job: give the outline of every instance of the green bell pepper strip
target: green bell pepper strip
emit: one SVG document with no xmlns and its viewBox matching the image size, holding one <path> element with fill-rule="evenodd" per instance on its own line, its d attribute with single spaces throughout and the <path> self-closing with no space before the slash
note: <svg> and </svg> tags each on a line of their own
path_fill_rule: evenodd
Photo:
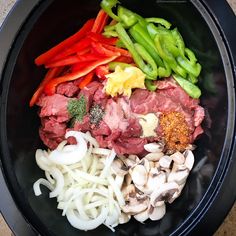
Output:
<svg viewBox="0 0 236 236">
<path fill-rule="evenodd" d="M 117 11 L 119 19 L 119 20 L 125 28 L 129 28 L 130 27 L 139 21 L 138 20 L 138 19 L 136 14 L 129 10 L 121 6 L 119 6 Z"/>
<path fill-rule="evenodd" d="M 174 78 L 177 82 L 190 97 L 197 99 L 201 96 L 201 91 L 198 87 L 187 80 L 183 78 L 182 77 L 175 74 L 173 76 Z"/>
<path fill-rule="evenodd" d="M 102 0 L 102 2 L 100 4 L 101 8 L 113 19 L 117 21 L 121 20 L 119 18 L 119 17 L 112 12 L 112 8 L 116 6 L 119 2 L 118 0 Z"/>
<path fill-rule="evenodd" d="M 191 63 L 185 58 L 180 57 L 182 56 L 178 56 L 177 59 L 177 61 L 182 68 L 186 70 L 189 74 L 191 74 L 196 77 L 198 77 L 201 71 L 201 65 L 198 63 L 194 64 L 196 65 L 191 65 Z"/>
<path fill-rule="evenodd" d="M 119 39 L 116 44 L 117 47 L 121 48 L 125 48 L 126 50 L 126 47 L 123 42 Z"/>
<path fill-rule="evenodd" d="M 104 28 L 105 33 L 107 31 L 114 31 L 115 29 L 115 25 L 108 25 L 104 27 Z"/>
<path fill-rule="evenodd" d="M 197 62 L 197 59 L 194 53 L 192 52 L 194 51 L 189 50 L 191 49 L 185 48 L 185 53 L 189 60 L 189 62 L 192 66 L 193 65 Z"/>
<path fill-rule="evenodd" d="M 164 66 L 164 65 L 160 57 L 157 52 L 155 45 L 153 41 L 149 36 L 148 31 L 139 23 L 137 23 L 129 29 L 129 32 L 131 36 L 132 36 L 134 40 L 145 48 L 155 61 L 158 66 Z"/>
<path fill-rule="evenodd" d="M 122 25 L 120 24 L 122 23 L 118 23 L 117 25 L 116 23 L 116 30 L 120 39 L 131 54 L 134 60 L 137 65 L 147 76 L 147 78 L 156 79 L 157 75 L 157 68 L 155 62 L 152 58 L 146 51 L 145 49 L 139 46 L 137 46 L 135 47 L 132 41 Z M 151 64 L 145 64 L 144 60 L 146 60 L 146 61 Z M 141 51 L 142 56 L 139 54 Z M 137 52 L 137 50 L 138 48 L 139 52 Z M 145 58 L 143 61 L 143 57 L 145 57 Z M 154 65 L 155 63 L 155 67 Z"/>
<path fill-rule="evenodd" d="M 185 70 L 180 67 L 177 63 L 173 55 L 167 50 L 166 49 L 164 45 L 162 45 L 161 40 L 162 39 L 164 38 L 159 35 L 156 35 L 154 40 L 156 48 L 158 52 L 158 53 L 163 60 L 166 61 L 173 71 L 178 74 L 185 78 L 187 74 Z"/>
<path fill-rule="evenodd" d="M 162 18 L 145 18 L 146 21 L 150 23 L 155 23 L 160 24 L 165 27 L 165 28 L 170 29 L 171 25 L 171 23 L 166 20 Z"/>
<path fill-rule="evenodd" d="M 158 69 L 158 73 L 160 78 L 167 77 L 169 77 L 171 74 L 171 69 L 167 62 L 165 61 L 163 61 L 164 65 L 164 67 L 159 67 Z"/>
<path fill-rule="evenodd" d="M 118 37 L 118 35 L 116 31 L 105 31 L 101 34 L 107 37 Z"/>
<path fill-rule="evenodd" d="M 147 89 L 151 91 L 155 91 L 157 89 L 157 85 L 153 84 L 153 80 L 146 79 L 145 81 L 145 85 Z"/>
<path fill-rule="evenodd" d="M 114 71 L 116 70 L 114 69 L 118 66 L 120 66 L 124 71 L 125 68 L 132 67 L 132 65 L 126 63 L 120 62 L 113 61 L 115 62 L 111 62 L 107 65 L 109 66 L 109 70 Z"/>
<path fill-rule="evenodd" d="M 157 79 L 158 73 L 157 66 L 154 60 L 146 50 L 141 44 L 135 43 L 134 46 L 136 50 L 143 60 L 147 62 L 146 67 L 146 68 L 144 66 L 144 71 L 145 73 L 145 68 L 147 72 L 146 73 L 148 79 L 155 80 Z"/>
<path fill-rule="evenodd" d="M 172 30 L 171 31 L 171 32 L 173 36 L 176 41 L 176 44 L 179 49 L 180 53 L 180 54 L 183 58 L 185 54 L 185 44 L 183 39 L 177 28 L 176 28 Z"/>
<path fill-rule="evenodd" d="M 196 84 L 198 81 L 197 77 L 193 76 L 192 74 L 188 74 L 187 79 L 189 81 L 194 84 Z"/>
</svg>

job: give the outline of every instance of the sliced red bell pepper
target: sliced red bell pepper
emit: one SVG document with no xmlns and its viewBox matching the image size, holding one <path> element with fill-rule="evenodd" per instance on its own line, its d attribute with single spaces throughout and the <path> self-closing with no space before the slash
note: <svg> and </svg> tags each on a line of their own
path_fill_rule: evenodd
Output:
<svg viewBox="0 0 236 236">
<path fill-rule="evenodd" d="M 119 39 L 115 37 L 109 38 L 105 37 L 102 35 L 97 33 L 91 32 L 89 32 L 87 36 L 89 36 L 87 37 L 96 42 L 98 42 L 104 44 L 112 45 L 116 45 L 116 44 L 118 40 Z"/>
<path fill-rule="evenodd" d="M 49 69 L 45 76 L 43 81 L 42 81 L 37 89 L 33 95 L 30 101 L 29 106 L 31 107 L 35 105 L 35 104 L 38 100 L 38 99 L 42 93 L 45 85 L 46 84 L 53 78 L 55 78 L 55 77 L 60 75 L 60 74 L 64 68 L 58 67 L 56 68 Z"/>
<path fill-rule="evenodd" d="M 82 69 L 68 74 L 63 76 L 52 79 L 49 83 L 45 85 L 44 91 L 47 95 L 51 95 L 55 94 L 56 88 L 56 86 L 63 82 L 72 81 L 77 79 L 87 74 L 93 70 L 98 66 L 109 63 L 110 62 L 114 60 L 118 57 L 117 55 L 113 55 L 113 56 L 108 57 L 98 60 L 94 62 L 88 63 L 88 65 L 83 68 Z"/>
<path fill-rule="evenodd" d="M 91 19 L 87 21 L 80 30 L 73 35 L 63 41 L 46 52 L 40 55 L 40 56 L 35 59 L 35 64 L 38 65 L 42 65 L 48 62 L 49 61 L 59 53 L 63 51 L 65 48 L 69 47 L 83 38 L 92 28 L 94 24 L 94 19 Z"/>
<path fill-rule="evenodd" d="M 80 82 L 78 85 L 79 88 L 82 89 L 88 85 L 93 79 L 95 73 L 94 70 L 90 72 L 86 75 L 84 77 Z"/>
<path fill-rule="evenodd" d="M 100 55 L 96 55 L 92 54 L 88 53 L 90 54 L 81 55 L 77 55 L 69 56 L 67 58 L 57 61 L 45 65 L 46 68 L 51 68 L 55 67 L 64 66 L 75 64 L 81 62 L 88 62 L 100 59 L 101 57 Z"/>
<path fill-rule="evenodd" d="M 121 55 L 120 52 L 114 52 L 105 48 L 104 48 L 102 44 L 97 42 L 95 43 L 96 42 L 92 42 L 91 45 L 95 53 L 97 53 L 99 55 L 108 56 L 106 57 L 114 55 L 119 56 Z"/>
<path fill-rule="evenodd" d="M 132 57 L 129 51 L 118 47 L 112 46 L 107 44 L 103 44 L 102 46 L 107 49 L 114 52 L 119 52 L 122 56 L 131 57 Z"/>
<path fill-rule="evenodd" d="M 91 39 L 87 37 L 86 37 L 82 39 L 81 40 L 70 47 L 64 50 L 60 53 L 51 59 L 50 62 L 55 61 L 62 59 L 63 59 L 68 56 L 77 53 L 75 54 L 80 53 L 86 50 L 88 51 L 90 47 L 91 43 Z"/>
<path fill-rule="evenodd" d="M 133 58 L 131 57 L 121 56 L 117 58 L 116 61 L 117 62 L 121 62 L 129 64 L 134 63 Z"/>
<path fill-rule="evenodd" d="M 107 65 L 103 65 L 96 67 L 95 71 L 96 75 L 99 79 L 104 79 L 106 78 L 105 75 L 109 74 L 109 68 L 108 63 Z"/>
<path fill-rule="evenodd" d="M 97 33 L 101 33 L 103 30 L 108 21 L 109 17 L 107 13 L 102 9 L 101 9 L 98 14 L 96 18 L 93 26 L 91 31 Z"/>
</svg>

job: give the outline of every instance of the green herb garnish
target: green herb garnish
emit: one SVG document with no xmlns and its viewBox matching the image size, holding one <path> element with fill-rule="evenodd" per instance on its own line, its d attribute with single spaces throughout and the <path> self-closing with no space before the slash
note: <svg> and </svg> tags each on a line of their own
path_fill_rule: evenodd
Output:
<svg viewBox="0 0 236 236">
<path fill-rule="evenodd" d="M 70 115 L 73 120 L 82 122 L 84 117 L 86 114 L 86 100 L 84 96 L 82 96 L 78 99 L 73 99 L 69 100 L 67 107 L 67 109 Z"/>
</svg>

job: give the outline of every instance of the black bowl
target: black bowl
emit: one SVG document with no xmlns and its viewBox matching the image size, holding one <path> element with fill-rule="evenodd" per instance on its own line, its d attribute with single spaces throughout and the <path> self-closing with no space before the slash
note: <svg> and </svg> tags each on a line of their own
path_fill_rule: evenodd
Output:
<svg viewBox="0 0 236 236">
<path fill-rule="evenodd" d="M 165 217 L 159 221 L 142 224 L 133 220 L 129 223 L 116 228 L 116 235 L 211 235 L 223 220 L 235 200 L 236 194 L 233 181 L 236 177 L 235 142 L 235 114 L 234 63 L 236 51 L 232 43 L 235 39 L 235 32 L 230 31 L 227 22 L 231 21 L 231 29 L 236 29 L 235 19 L 225 2 L 215 6 L 213 1 L 155 1 L 129 0 L 121 2 L 126 6 L 144 16 L 153 16 L 164 17 L 178 27 L 184 38 L 188 47 L 195 51 L 203 68 L 200 80 L 200 86 L 203 92 L 201 103 L 206 108 L 207 114 L 204 124 L 205 134 L 197 141 L 196 162 L 181 196 L 173 204 L 168 205 Z M 44 195 L 35 198 L 32 187 L 33 183 L 44 174 L 35 163 L 34 155 L 36 148 L 43 147 L 38 135 L 39 120 L 37 116 L 37 108 L 30 109 L 28 104 L 33 92 L 40 82 L 45 72 L 42 68 L 34 66 L 34 58 L 44 51 L 76 31 L 87 19 L 95 16 L 99 8 L 99 2 L 91 0 L 45 1 L 23 1 L 18 2 L 0 34 L 0 50 L 1 54 L 0 69 L 2 74 L 1 81 L 1 114 L 0 119 L 1 143 L 1 166 L 0 181 L 1 195 L 0 208 L 16 235 L 24 236 L 38 234 L 45 235 L 91 235 L 95 234 L 106 235 L 112 235 L 111 231 L 102 226 L 93 231 L 85 232 L 78 231 L 71 226 L 56 208 L 56 199 L 48 199 L 48 192 L 45 188 Z"/>
</svg>

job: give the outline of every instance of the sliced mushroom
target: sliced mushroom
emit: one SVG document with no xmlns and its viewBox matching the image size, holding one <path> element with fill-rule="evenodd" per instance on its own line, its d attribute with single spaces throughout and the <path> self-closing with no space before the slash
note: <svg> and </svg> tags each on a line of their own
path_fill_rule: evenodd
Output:
<svg viewBox="0 0 236 236">
<path fill-rule="evenodd" d="M 138 186 L 136 187 L 144 193 L 150 195 L 155 189 L 160 187 L 162 184 L 166 182 L 166 176 L 165 172 L 161 171 L 159 171 L 155 168 L 151 168 L 150 172 L 148 174 L 148 179 L 146 185 L 142 186 Z"/>
<path fill-rule="evenodd" d="M 174 172 L 186 170 L 188 168 L 184 165 L 186 164 L 178 164 L 174 163 L 172 167 L 172 170 L 170 171 Z"/>
<path fill-rule="evenodd" d="M 137 192 L 137 190 L 133 184 L 129 185 L 124 188 L 122 190 L 123 195 L 125 199 L 126 203 L 125 205 L 121 207 L 123 212 L 132 215 L 137 214 L 147 209 L 147 208 L 149 204 L 149 198 L 145 195 Z"/>
<path fill-rule="evenodd" d="M 134 218 L 138 221 L 142 223 L 148 219 L 149 217 L 149 212 L 148 207 L 147 209 L 135 215 L 134 214 Z"/>
<path fill-rule="evenodd" d="M 159 161 L 162 156 L 163 158 L 164 154 L 163 152 L 158 152 L 156 153 L 150 153 L 145 156 L 145 160 L 146 159 L 149 161 Z"/>
<path fill-rule="evenodd" d="M 184 164 L 185 160 L 185 156 L 181 153 L 180 152 L 176 152 L 170 156 L 175 163 L 180 165 L 183 164 Z"/>
<path fill-rule="evenodd" d="M 194 156 L 191 150 L 187 150 L 184 152 L 184 156 L 186 157 L 184 165 L 188 168 L 189 172 L 193 167 L 194 163 Z"/>
<path fill-rule="evenodd" d="M 166 168 L 166 169 L 170 168 L 171 162 L 172 162 L 172 158 L 170 156 L 164 155 L 166 156 L 161 157 L 159 161 L 159 163 L 162 168 Z"/>
<path fill-rule="evenodd" d="M 133 181 L 136 186 L 141 186 L 145 185 L 147 181 L 148 173 L 144 165 L 140 165 L 140 164 L 135 166 L 131 169 L 130 170 L 130 174 Z"/>
<path fill-rule="evenodd" d="M 180 185 L 185 183 L 187 178 L 189 174 L 189 172 L 186 168 L 186 170 L 176 172 L 172 171 L 168 176 L 168 180 L 166 181 L 171 182 L 175 182 Z"/>
<path fill-rule="evenodd" d="M 162 205 L 157 207 L 153 207 L 151 204 L 148 210 L 149 214 L 149 218 L 154 221 L 156 220 L 160 220 L 165 215 L 166 211 L 166 205 L 164 204 Z"/>
<path fill-rule="evenodd" d="M 185 183 L 180 185 L 179 184 L 179 189 L 178 190 L 168 202 L 171 203 L 177 198 L 179 197 L 185 185 Z"/>
<path fill-rule="evenodd" d="M 158 143 L 149 143 L 144 145 L 144 149 L 149 152 L 152 153 L 158 153 L 163 151 L 164 147 L 164 143 L 160 142 Z"/>
<path fill-rule="evenodd" d="M 132 216 L 122 212 L 119 218 L 119 224 L 124 224 L 128 222 L 130 219 L 131 217 Z"/>
<path fill-rule="evenodd" d="M 123 161 L 126 166 L 126 167 L 131 168 L 139 162 L 139 160 L 138 156 L 134 155 L 129 155 L 128 158 L 123 159 Z"/>
<path fill-rule="evenodd" d="M 150 196 L 150 204 L 154 207 L 159 206 L 159 203 L 163 201 L 169 201 L 178 190 L 179 186 L 177 183 L 173 182 L 169 182 L 161 185 L 159 189 L 158 187 L 155 191 L 154 190 Z"/>
<path fill-rule="evenodd" d="M 117 158 L 118 159 L 115 159 L 112 163 L 111 167 L 113 172 L 117 175 L 121 176 L 125 176 L 128 172 L 128 168 L 125 165 L 123 161 Z"/>
</svg>

